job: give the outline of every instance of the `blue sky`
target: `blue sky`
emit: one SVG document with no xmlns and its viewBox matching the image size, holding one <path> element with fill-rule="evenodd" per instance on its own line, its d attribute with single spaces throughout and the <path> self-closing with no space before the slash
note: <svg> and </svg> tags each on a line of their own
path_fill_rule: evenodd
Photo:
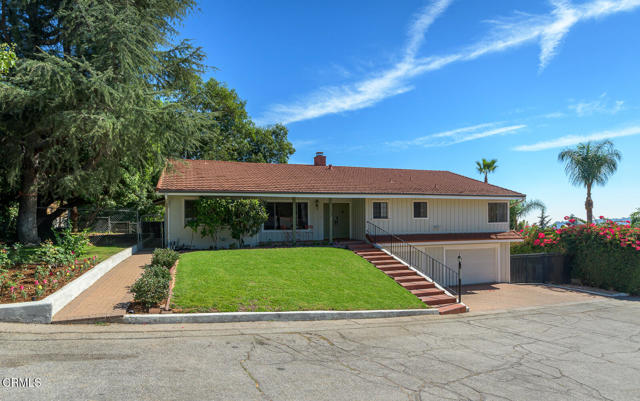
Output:
<svg viewBox="0 0 640 401">
<path fill-rule="evenodd" d="M 213 69 L 206 74 L 235 88 L 246 101 L 249 114 L 260 124 L 285 123 L 296 150 L 290 163 L 311 163 L 315 151 L 324 151 L 330 164 L 338 165 L 448 170 L 479 179 L 474 161 L 483 158 L 498 158 L 499 169 L 489 177 L 491 183 L 513 189 L 545 202 L 554 220 L 571 213 L 584 217 L 584 189 L 570 185 L 556 156 L 563 148 L 582 141 L 610 138 L 623 155 L 623 160 L 606 187 L 594 189 L 594 214 L 621 218 L 640 206 L 640 157 L 640 51 L 640 0 L 540 1 L 355 1 L 291 2 L 275 1 L 204 1 L 180 28 L 181 36 L 204 48 Z"/>
</svg>

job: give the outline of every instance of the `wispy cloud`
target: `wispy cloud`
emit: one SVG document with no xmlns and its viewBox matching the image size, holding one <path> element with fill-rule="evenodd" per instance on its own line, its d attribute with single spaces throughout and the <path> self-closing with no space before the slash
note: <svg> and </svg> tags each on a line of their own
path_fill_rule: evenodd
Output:
<svg viewBox="0 0 640 401">
<path fill-rule="evenodd" d="M 439 0 L 433 2 L 420 11 L 416 16 L 408 31 L 408 39 L 398 61 L 388 69 L 375 73 L 369 78 L 346 85 L 323 88 L 302 98 L 298 101 L 288 104 L 277 104 L 270 107 L 258 120 L 260 124 L 278 122 L 289 123 L 311 119 L 326 115 L 356 110 L 371 106 L 386 98 L 401 94 L 413 89 L 410 80 L 419 75 L 442 68 L 454 62 L 470 61 L 489 54 L 506 51 L 530 42 L 538 41 L 540 45 L 539 68 L 541 72 L 556 54 L 559 46 L 572 27 L 579 22 L 603 17 L 622 12 L 627 12 L 640 6 L 640 0 L 593 0 L 576 6 L 565 0 L 555 0 L 551 2 L 552 10 L 547 14 L 538 14 L 516 13 L 508 18 L 500 18 L 489 21 L 493 25 L 485 38 L 456 52 L 449 54 L 418 57 L 418 52 L 424 40 L 424 36 L 429 27 L 449 6 L 452 0 Z"/>
<path fill-rule="evenodd" d="M 400 149 L 405 149 L 411 147 L 432 147 L 447 146 L 479 139 L 499 135 L 504 135 L 514 133 L 527 126 L 523 124 L 504 126 L 498 122 L 493 122 L 464 127 L 424 136 L 408 140 L 400 140 L 386 143 L 389 147 Z"/>
<path fill-rule="evenodd" d="M 317 144 L 317 140 L 300 140 L 296 141 L 293 141 L 292 144 L 293 146 L 296 150 L 307 147 Z"/>
<path fill-rule="evenodd" d="M 604 131 L 586 135 L 569 135 L 557 138 L 552 140 L 539 142 L 529 145 L 521 145 L 513 149 L 517 151 L 537 151 L 572 146 L 582 142 L 593 141 L 597 141 L 616 138 L 636 135 L 640 135 L 640 125 L 636 125 L 621 129 Z"/>
<path fill-rule="evenodd" d="M 580 101 L 569 105 L 569 109 L 573 110 L 579 116 L 585 116 L 598 113 L 614 114 L 622 110 L 624 106 L 624 101 L 620 100 L 612 101 L 614 102 L 608 100 L 606 92 L 593 101 Z"/>
</svg>

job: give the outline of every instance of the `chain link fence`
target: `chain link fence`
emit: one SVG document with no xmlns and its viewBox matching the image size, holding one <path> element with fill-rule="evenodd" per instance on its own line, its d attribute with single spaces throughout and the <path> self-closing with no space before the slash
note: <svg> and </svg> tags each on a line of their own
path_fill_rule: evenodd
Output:
<svg viewBox="0 0 640 401">
<path fill-rule="evenodd" d="M 164 219 L 162 215 L 140 215 L 136 209 L 95 209 L 73 208 L 41 208 L 39 212 L 39 220 L 44 221 L 50 220 L 54 229 L 64 229 L 71 227 L 75 232 L 86 231 L 92 244 L 100 246 L 130 246 L 136 244 L 141 248 L 163 247 L 164 241 Z"/>
</svg>

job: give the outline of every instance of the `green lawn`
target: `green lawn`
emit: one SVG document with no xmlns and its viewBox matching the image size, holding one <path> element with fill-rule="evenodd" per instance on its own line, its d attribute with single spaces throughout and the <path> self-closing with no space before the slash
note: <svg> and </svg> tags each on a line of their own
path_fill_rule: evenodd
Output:
<svg viewBox="0 0 640 401">
<path fill-rule="evenodd" d="M 368 262 L 348 250 L 324 247 L 308 248 L 289 248 L 201 251 L 182 254 L 180 259 L 172 302 L 175 307 L 191 311 L 218 311 L 222 312 L 243 311 L 343 310 L 400 309 L 426 308 L 422 302 Z"/>
<path fill-rule="evenodd" d="M 126 247 L 110 246 L 90 246 L 86 253 L 86 254 L 80 256 L 79 259 L 86 258 L 90 258 L 95 255 L 98 263 L 115 254 L 127 248 Z M 27 248 L 23 248 L 21 251 L 21 255 L 24 257 L 34 255 L 36 251 L 39 247 L 31 247 Z"/>
</svg>

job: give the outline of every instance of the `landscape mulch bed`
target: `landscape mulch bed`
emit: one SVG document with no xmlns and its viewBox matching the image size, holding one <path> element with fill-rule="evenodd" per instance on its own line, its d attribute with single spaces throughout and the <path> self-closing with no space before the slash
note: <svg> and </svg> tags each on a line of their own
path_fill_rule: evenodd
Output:
<svg viewBox="0 0 640 401">
<path fill-rule="evenodd" d="M 12 299 L 11 293 L 8 287 L 3 288 L 0 294 L 0 303 L 7 303 L 5 304 L 40 300 L 54 293 L 83 274 L 95 267 L 96 263 L 92 261 L 94 259 L 83 259 L 73 270 L 70 266 L 54 267 L 51 268 L 48 276 L 38 281 L 43 288 L 42 295 L 36 295 L 35 274 L 37 268 L 44 265 L 32 264 L 28 264 L 8 269 L 8 275 L 15 284 L 14 291 L 16 295 L 16 300 Z M 84 260 L 90 263 L 88 268 L 84 269 L 81 267 Z M 27 295 L 25 299 L 21 293 L 20 286 L 23 286 Z M 53 284 L 53 279 L 58 280 L 57 288 Z M 15 274 L 22 274 L 21 278 L 16 277 Z M 43 284 L 44 279 L 47 279 L 47 284 Z M 58 271 L 62 274 L 57 275 Z M 69 269 L 69 275 L 66 274 Z"/>
</svg>

